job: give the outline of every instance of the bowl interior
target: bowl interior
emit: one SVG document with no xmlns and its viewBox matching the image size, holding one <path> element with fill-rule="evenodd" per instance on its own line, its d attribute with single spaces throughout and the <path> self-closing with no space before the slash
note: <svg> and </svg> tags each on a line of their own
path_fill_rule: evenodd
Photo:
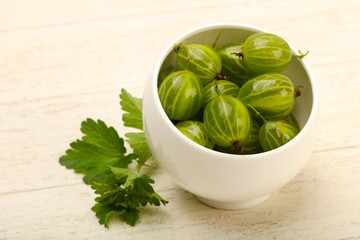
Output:
<svg viewBox="0 0 360 240">
<path fill-rule="evenodd" d="M 243 25 L 211 25 L 207 27 L 194 30 L 181 36 L 172 43 L 168 47 L 160 61 L 158 69 L 155 69 L 154 74 L 158 75 L 160 69 L 170 66 L 176 66 L 176 55 L 173 49 L 174 45 L 185 40 L 187 44 L 194 43 L 202 43 L 211 46 L 213 45 L 220 33 L 221 34 L 216 44 L 215 49 L 222 46 L 224 44 L 232 42 L 243 42 L 252 34 L 259 32 L 267 32 L 264 30 Z M 301 91 L 301 96 L 296 99 L 295 107 L 292 112 L 295 117 L 298 121 L 301 129 L 305 126 L 311 114 L 314 100 L 313 97 L 313 86 L 310 78 L 311 74 L 308 68 L 302 59 L 293 58 L 290 64 L 282 73 L 289 77 L 292 81 L 295 87 L 299 87 Z M 293 52 L 297 51 L 293 48 L 292 48 Z"/>
</svg>

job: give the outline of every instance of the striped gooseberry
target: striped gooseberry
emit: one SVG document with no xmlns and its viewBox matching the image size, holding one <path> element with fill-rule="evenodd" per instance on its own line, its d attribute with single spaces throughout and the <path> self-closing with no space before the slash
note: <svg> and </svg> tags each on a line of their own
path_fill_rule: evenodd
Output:
<svg viewBox="0 0 360 240">
<path fill-rule="evenodd" d="M 291 124 L 299 133 L 301 129 L 299 124 L 297 120 L 293 114 L 291 112 L 289 115 L 282 119 L 285 121 L 286 121 L 290 124 Z"/>
<path fill-rule="evenodd" d="M 204 113 L 204 122 L 207 132 L 214 143 L 222 147 L 227 147 L 231 148 L 236 151 L 241 151 L 242 142 L 249 136 L 251 129 L 252 120 L 248 110 L 244 104 L 238 99 L 234 97 L 227 95 L 217 95 L 213 100 L 209 102 L 205 108 Z"/>
<path fill-rule="evenodd" d="M 292 110 L 294 106 L 296 96 L 294 88 L 292 82 L 288 77 L 283 74 L 279 73 L 266 73 L 258 76 L 250 80 L 243 85 L 240 89 L 238 97 L 244 104 L 248 106 L 253 116 L 260 115 L 266 119 L 275 118 L 282 118 L 288 115 Z"/>
<path fill-rule="evenodd" d="M 259 140 L 259 133 L 260 127 L 259 123 L 255 120 L 254 121 L 253 119 L 250 133 L 247 139 L 244 140 L 242 144 L 243 147 L 242 152 L 244 154 L 253 154 L 258 153 L 262 151 Z"/>
<path fill-rule="evenodd" d="M 292 52 L 290 47 L 286 41 L 282 38 L 276 35 L 268 33 L 255 33 L 247 38 L 244 43 L 242 55 L 243 61 L 248 70 L 254 73 L 259 74 L 267 72 L 281 72 L 287 67 L 290 62 L 292 58 Z"/>
<path fill-rule="evenodd" d="M 182 70 L 171 73 L 167 76 L 163 81 L 160 86 L 158 91 L 160 100 L 164 110 L 168 117 L 172 120 L 186 120 L 190 119 L 195 116 L 202 106 L 203 102 L 203 86 L 199 78 L 193 73 L 187 70 Z"/>
<path fill-rule="evenodd" d="M 194 43 L 190 44 L 186 44 L 183 42 L 176 45 L 174 49 L 176 53 L 176 64 L 178 69 L 183 69 L 191 71 L 197 75 L 200 79 L 204 85 L 205 85 L 217 77 L 217 76 L 221 71 L 222 66 L 220 57 L 216 51 L 211 47 L 207 45 L 203 44 Z"/>
<path fill-rule="evenodd" d="M 242 54 L 243 42 L 231 42 L 233 43 L 228 43 L 221 46 L 217 51 L 221 59 L 222 64 L 221 75 L 225 76 L 227 80 L 231 81 L 235 83 L 240 86 L 241 86 L 254 75 L 249 71 L 245 67 L 242 60 L 236 55 Z"/>
<path fill-rule="evenodd" d="M 168 66 L 160 70 L 158 77 L 158 86 L 160 86 L 160 85 L 165 78 L 171 73 L 177 70 L 176 69 L 176 68 L 170 65 L 171 66 Z"/>
<path fill-rule="evenodd" d="M 206 129 L 203 123 L 199 121 L 187 120 L 186 121 L 182 121 L 178 123 L 175 125 L 178 130 L 187 137 L 196 143 L 203 146 L 208 148 L 213 149 L 214 145 L 214 144 L 210 139 L 207 134 Z"/>
<path fill-rule="evenodd" d="M 232 82 L 225 80 L 213 80 L 215 81 L 211 82 L 204 86 L 204 98 L 203 107 L 204 107 L 214 98 L 218 95 L 216 88 L 224 95 L 230 95 L 236 97 L 238 96 L 239 92 L 240 89 L 238 85 Z"/>
<path fill-rule="evenodd" d="M 281 120 L 267 120 L 261 127 L 259 132 L 259 136 L 260 144 L 263 150 L 265 151 L 269 151 L 273 149 L 277 148 L 285 144 L 295 137 L 298 133 L 297 129 L 291 124 L 287 121 Z"/>
<path fill-rule="evenodd" d="M 259 134 L 260 126 L 258 122 L 256 121 L 252 121 L 252 125 L 250 133 L 248 137 L 241 143 L 242 149 L 238 152 L 237 152 L 231 149 L 222 147 L 216 145 L 213 150 L 215 150 L 226 153 L 237 154 L 254 154 L 262 152 L 262 149 L 260 145 L 259 138 Z"/>
</svg>

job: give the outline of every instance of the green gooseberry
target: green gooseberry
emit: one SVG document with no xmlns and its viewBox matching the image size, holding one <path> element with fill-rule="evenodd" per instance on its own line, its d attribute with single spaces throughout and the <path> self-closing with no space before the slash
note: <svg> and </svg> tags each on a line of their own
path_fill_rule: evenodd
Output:
<svg viewBox="0 0 360 240">
<path fill-rule="evenodd" d="M 259 136 L 260 144 L 263 150 L 265 151 L 269 151 L 277 148 L 285 144 L 295 137 L 298 133 L 298 132 L 295 127 L 288 122 L 283 120 L 267 120 L 261 127 L 259 132 Z"/>
<path fill-rule="evenodd" d="M 238 97 L 244 104 L 248 106 L 253 116 L 258 117 L 260 114 L 264 119 L 277 118 L 282 118 L 288 115 L 292 110 L 294 106 L 296 96 L 294 88 L 292 82 L 288 77 L 283 74 L 279 73 L 266 73 L 258 76 L 250 80 L 243 85 L 240 90 Z"/>
<path fill-rule="evenodd" d="M 241 145 L 244 140 L 249 136 L 251 129 L 252 120 L 248 110 L 242 102 L 236 98 L 228 95 L 218 95 L 210 102 L 206 105 L 204 112 L 204 124 L 206 128 L 207 132 L 214 143 L 222 147 L 230 147 L 237 151 L 241 151 Z"/>
<path fill-rule="evenodd" d="M 187 137 L 198 144 L 213 150 L 214 144 L 208 136 L 206 129 L 203 123 L 199 121 L 187 120 L 186 121 L 182 121 L 177 124 L 176 123 L 176 128 Z"/>
<path fill-rule="evenodd" d="M 199 78 L 193 73 L 187 70 L 181 70 L 172 73 L 167 76 L 163 81 L 160 86 L 158 90 L 160 101 L 167 116 L 172 120 L 186 120 L 190 119 L 195 116 L 197 112 L 201 109 L 203 102 L 203 87 L 201 82 Z"/>
<path fill-rule="evenodd" d="M 176 59 L 176 64 L 178 69 L 183 69 L 188 70 L 196 74 L 200 79 L 204 85 L 205 85 L 217 77 L 217 76 L 221 71 L 222 66 L 220 57 L 216 51 L 211 47 L 207 45 L 203 44 L 194 43 L 186 45 L 184 42 L 179 44 L 175 45 Z"/>
<path fill-rule="evenodd" d="M 252 125 L 250 133 L 248 137 L 242 142 L 241 146 L 241 150 L 238 152 L 236 152 L 230 148 L 221 147 L 217 145 L 215 145 L 214 150 L 226 153 L 237 154 L 254 154 L 262 152 L 262 149 L 260 145 L 259 136 L 260 124 L 256 121 L 252 121 Z"/>
<path fill-rule="evenodd" d="M 260 145 L 259 136 L 260 125 L 257 121 L 253 120 L 251 129 L 250 134 L 247 139 L 246 138 L 244 142 L 243 140 L 242 147 L 243 147 L 242 152 L 244 154 L 252 154 L 259 153 L 263 150 L 262 149 Z"/>
<path fill-rule="evenodd" d="M 168 66 L 160 70 L 158 77 L 158 86 L 160 86 L 160 85 L 165 78 L 171 73 L 177 70 L 176 69 L 176 68 L 170 65 L 171 66 Z"/>
<path fill-rule="evenodd" d="M 207 84 L 204 88 L 204 98 L 203 107 L 205 107 L 211 100 L 217 96 L 218 96 L 217 89 L 221 92 L 222 95 L 229 95 L 235 97 L 237 97 L 239 93 L 240 87 L 236 84 L 232 82 L 225 80 L 214 80 L 214 81 Z"/>
<path fill-rule="evenodd" d="M 268 33 L 255 33 L 246 39 L 244 43 L 242 55 L 243 61 L 248 70 L 254 73 L 259 74 L 267 72 L 281 72 L 287 67 L 290 62 L 292 58 L 292 51 L 290 47 L 286 41 L 280 37 L 276 35 Z"/>
<path fill-rule="evenodd" d="M 294 127 L 295 127 L 295 128 L 299 133 L 301 129 L 299 124 L 297 120 L 293 114 L 291 113 L 282 120 L 286 121 Z"/>
<path fill-rule="evenodd" d="M 237 55 L 242 54 L 243 42 L 231 42 L 233 43 L 228 43 L 221 46 L 217 51 L 221 59 L 222 64 L 221 75 L 226 77 L 226 79 L 235 83 L 239 86 L 241 86 L 249 79 L 255 75 L 246 69 L 244 65 L 242 60 Z"/>
</svg>

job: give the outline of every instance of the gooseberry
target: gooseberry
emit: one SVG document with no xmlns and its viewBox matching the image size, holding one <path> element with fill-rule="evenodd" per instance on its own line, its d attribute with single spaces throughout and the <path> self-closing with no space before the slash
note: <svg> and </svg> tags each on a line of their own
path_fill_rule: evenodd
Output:
<svg viewBox="0 0 360 240">
<path fill-rule="evenodd" d="M 227 95 L 219 95 L 209 102 L 205 108 L 204 113 L 204 124 L 206 128 L 207 132 L 214 143 L 222 147 L 230 147 L 237 151 L 241 151 L 241 145 L 244 140 L 249 136 L 251 129 L 252 120 L 247 108 L 240 100 L 234 97 Z"/>
<path fill-rule="evenodd" d="M 209 102 L 218 95 L 216 88 L 220 91 L 222 95 L 230 95 L 234 97 L 237 97 L 240 89 L 238 85 L 232 82 L 225 80 L 214 80 L 214 81 L 207 84 L 204 88 L 204 101 L 203 106 L 204 108 L 207 104 Z"/>
<path fill-rule="evenodd" d="M 282 120 L 286 121 L 294 127 L 297 131 L 298 132 L 300 132 L 301 128 L 300 130 L 300 126 L 297 120 L 293 114 L 291 113 Z"/>
<path fill-rule="evenodd" d="M 205 85 L 217 77 L 217 76 L 221 71 L 222 66 L 220 57 L 216 51 L 211 47 L 207 45 L 194 43 L 190 44 L 182 43 L 175 45 L 176 59 L 176 64 L 178 69 L 188 70 L 196 74 L 200 79 L 204 85 Z"/>
<path fill-rule="evenodd" d="M 252 125 L 250 133 L 248 137 L 241 143 L 242 148 L 241 150 L 237 152 L 232 149 L 222 147 L 215 145 L 214 150 L 226 153 L 235 154 L 253 154 L 262 152 L 262 149 L 260 145 L 259 138 L 259 132 L 260 126 L 258 122 L 256 121 L 252 121 Z"/>
<path fill-rule="evenodd" d="M 176 68 L 170 65 L 170 66 L 164 68 L 160 70 L 158 77 L 158 86 L 160 86 L 160 85 L 165 78 L 171 73 L 177 70 L 176 69 Z"/>
<path fill-rule="evenodd" d="M 228 43 L 221 46 L 217 51 L 221 59 L 222 64 L 221 75 L 225 76 L 227 80 L 231 81 L 235 83 L 239 86 L 241 86 L 254 75 L 249 71 L 245 67 L 242 60 L 237 56 L 242 53 L 243 43 L 241 42 L 231 42 L 233 43 Z"/>
<path fill-rule="evenodd" d="M 240 89 L 238 97 L 242 102 L 248 106 L 253 116 L 260 115 L 266 119 L 275 118 L 282 118 L 288 115 L 292 110 L 294 106 L 295 102 L 295 92 L 294 87 L 291 81 L 288 77 L 283 74 L 279 73 L 266 73 L 258 76 L 250 80 L 243 85 Z"/>
<path fill-rule="evenodd" d="M 279 147 L 283 145 L 293 139 L 298 133 L 298 132 L 295 127 L 290 124 L 289 122 L 282 120 L 267 120 L 261 127 L 259 133 L 260 144 L 263 150 L 265 151 L 269 151 Z"/>
<path fill-rule="evenodd" d="M 203 102 L 203 87 L 201 82 L 199 78 L 193 73 L 187 70 L 181 70 L 172 73 L 167 76 L 163 81 L 160 86 L 158 91 L 160 100 L 164 110 L 168 117 L 172 120 L 187 120 L 192 118 L 199 111 L 202 106 Z"/>
<path fill-rule="evenodd" d="M 244 154 L 253 154 L 258 153 L 262 151 L 259 140 L 259 133 L 260 127 L 259 123 L 255 120 L 253 120 L 251 130 L 249 135 L 242 144 L 243 147 L 242 152 Z"/>
<path fill-rule="evenodd" d="M 199 121 L 188 120 L 186 121 L 182 121 L 177 124 L 176 123 L 176 128 L 187 137 L 198 144 L 208 148 L 213 149 L 214 145 L 214 144 L 208 136 L 206 129 L 203 123 Z"/>
<path fill-rule="evenodd" d="M 292 58 L 292 52 L 290 47 L 286 41 L 280 37 L 276 35 L 268 33 L 255 33 L 246 39 L 244 43 L 242 55 L 243 61 L 245 65 L 248 70 L 254 73 L 259 74 L 267 72 L 281 72 L 287 67 L 290 62 Z"/>
</svg>

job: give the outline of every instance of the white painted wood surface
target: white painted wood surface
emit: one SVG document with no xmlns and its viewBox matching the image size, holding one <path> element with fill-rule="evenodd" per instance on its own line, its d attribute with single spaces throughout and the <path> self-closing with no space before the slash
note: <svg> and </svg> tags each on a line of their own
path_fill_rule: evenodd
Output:
<svg viewBox="0 0 360 240">
<path fill-rule="evenodd" d="M 162 0 L 136 1 L 4 0 L 0 1 L 0 239 L 245 239 L 360 239 L 360 21 L 360 2 L 354 0 L 334 1 L 257 0 L 231 1 L 168 1 Z M 141 220 L 134 228 L 114 219 L 107 230 L 99 224 L 91 209 L 95 195 L 90 188 L 82 183 L 81 176 L 59 165 L 58 159 L 68 147 L 70 142 L 80 137 L 80 123 L 87 118 L 100 119 L 113 126 L 123 135 L 127 130 L 122 126 L 119 99 L 120 88 L 124 88 L 136 96 L 141 97 L 146 79 L 156 59 L 162 50 L 173 38 L 194 27 L 216 22 L 234 22 L 254 25 L 281 35 L 297 48 L 311 51 L 306 58 L 317 78 L 321 96 L 321 122 L 317 145 L 310 161 L 297 177 L 287 185 L 273 194 L 265 203 L 250 209 L 235 211 L 227 211 L 211 208 L 202 204 L 191 195 L 174 184 L 160 168 L 150 173 L 156 181 L 155 189 L 170 202 L 167 207 L 147 207 L 141 214 Z"/>
</svg>

